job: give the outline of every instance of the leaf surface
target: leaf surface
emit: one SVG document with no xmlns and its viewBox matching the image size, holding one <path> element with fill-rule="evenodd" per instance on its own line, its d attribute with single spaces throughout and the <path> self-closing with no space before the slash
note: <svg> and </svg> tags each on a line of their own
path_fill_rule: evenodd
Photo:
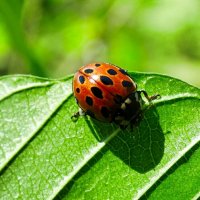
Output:
<svg viewBox="0 0 200 200">
<path fill-rule="evenodd" d="M 200 190 L 199 167 L 194 161 L 200 159 L 199 145 L 200 135 L 200 90 L 181 81 L 167 76 L 154 74 L 132 73 L 131 75 L 138 84 L 139 89 L 145 89 L 149 95 L 158 93 L 163 97 L 157 101 L 145 112 L 140 124 L 132 129 L 122 131 L 115 125 L 92 120 L 88 117 L 82 117 L 75 123 L 71 121 L 71 117 L 78 109 L 73 97 L 71 89 L 71 77 L 60 80 L 51 80 L 30 76 L 8 76 L 0 78 L 0 139 L 1 143 L 0 150 L 0 165 L 1 169 L 0 186 L 0 198 L 5 199 L 21 198 L 26 199 L 126 199 L 150 198 L 155 199 L 163 195 L 163 191 L 169 191 L 168 198 L 175 199 L 181 199 L 184 195 L 182 191 L 184 187 L 173 190 L 181 180 L 184 184 L 189 184 L 191 189 L 185 197 L 190 198 L 197 197 Z M 183 173 L 187 174 L 190 168 L 192 169 L 188 175 L 194 174 L 188 179 L 183 179 Z M 169 186 L 172 188 L 170 193 Z"/>
</svg>

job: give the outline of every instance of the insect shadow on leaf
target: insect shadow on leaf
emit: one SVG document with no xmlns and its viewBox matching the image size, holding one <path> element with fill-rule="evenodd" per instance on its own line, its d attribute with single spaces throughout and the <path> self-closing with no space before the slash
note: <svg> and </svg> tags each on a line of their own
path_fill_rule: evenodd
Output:
<svg viewBox="0 0 200 200">
<path fill-rule="evenodd" d="M 154 106 L 152 106 L 144 111 L 141 117 L 137 123 L 133 124 L 133 127 L 130 126 L 124 130 L 119 130 L 118 135 L 108 142 L 109 149 L 126 164 L 133 169 L 140 173 L 145 173 L 154 168 L 158 165 L 162 158 L 164 153 L 164 144 L 165 140 L 163 132 L 161 127 L 159 123 L 159 116 Z M 102 123 L 96 120 L 90 119 L 91 120 L 86 120 L 94 135 L 99 141 L 103 141 L 111 134 L 117 129 L 120 128 L 117 126 L 112 126 L 108 123 Z"/>
<path fill-rule="evenodd" d="M 85 115 L 85 120 L 89 127 L 91 131 L 99 142 L 105 141 L 105 139 L 111 135 L 114 131 L 118 130 L 116 137 L 113 137 L 102 150 L 98 152 L 78 173 L 69 183 L 59 194 L 59 196 L 66 195 L 71 189 L 79 178 L 85 174 L 89 171 L 91 167 L 101 160 L 103 156 L 108 150 L 113 152 L 113 154 L 119 158 L 128 166 L 132 169 L 140 173 L 145 173 L 153 169 L 158 165 L 161 160 L 163 156 L 164 150 L 164 136 L 163 132 L 159 123 L 159 116 L 154 106 L 147 108 L 141 117 L 140 121 L 133 125 L 133 128 L 129 127 L 125 130 L 121 130 L 118 125 L 107 123 L 103 123 Z"/>
</svg>

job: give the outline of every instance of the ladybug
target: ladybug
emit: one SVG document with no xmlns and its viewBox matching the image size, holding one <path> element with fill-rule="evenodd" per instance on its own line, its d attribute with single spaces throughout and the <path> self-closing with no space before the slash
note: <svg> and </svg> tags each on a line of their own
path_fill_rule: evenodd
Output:
<svg viewBox="0 0 200 200">
<path fill-rule="evenodd" d="M 103 122 L 113 122 L 119 125 L 121 129 L 125 129 L 129 123 L 137 121 L 138 117 L 141 113 L 144 103 L 141 94 L 145 96 L 149 102 L 155 99 L 161 95 L 154 95 L 149 97 L 146 91 L 142 90 L 138 92 L 136 83 L 134 81 L 125 70 L 119 67 L 112 64 L 106 63 L 94 63 L 82 67 L 75 73 L 73 81 L 73 92 L 77 103 L 79 107 L 79 111 L 72 116 L 72 120 L 76 121 L 80 115 L 88 115 L 91 117 Z"/>
</svg>

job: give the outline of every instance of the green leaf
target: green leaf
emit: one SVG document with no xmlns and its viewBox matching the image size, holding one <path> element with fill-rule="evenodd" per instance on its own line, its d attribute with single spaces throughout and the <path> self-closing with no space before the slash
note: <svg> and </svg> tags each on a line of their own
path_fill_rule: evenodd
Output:
<svg viewBox="0 0 200 200">
<path fill-rule="evenodd" d="M 73 97 L 71 87 L 71 76 L 61 80 L 52 80 L 29 76 L 5 76 L 0 79 L 0 164 L 1 171 L 0 184 L 0 199 L 92 199 L 136 199 L 140 198 L 161 199 L 197 199 L 200 195 L 200 181 L 199 177 L 200 171 L 200 151 L 199 147 L 200 135 L 200 90 L 181 81 L 167 76 L 154 74 L 132 73 L 131 75 L 138 85 L 138 89 L 145 89 L 150 96 L 158 92 L 163 98 L 155 100 L 153 105 L 145 112 L 140 124 L 133 128 L 122 131 L 115 125 L 107 123 L 102 123 L 87 117 L 82 117 L 75 123 L 71 121 L 71 117 L 78 109 Z"/>
</svg>

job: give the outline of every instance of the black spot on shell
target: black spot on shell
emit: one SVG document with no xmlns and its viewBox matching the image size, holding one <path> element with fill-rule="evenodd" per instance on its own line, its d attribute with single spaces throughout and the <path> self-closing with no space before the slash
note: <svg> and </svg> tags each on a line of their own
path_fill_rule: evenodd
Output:
<svg viewBox="0 0 200 200">
<path fill-rule="evenodd" d="M 103 99 L 102 90 L 97 87 L 91 87 L 91 90 L 94 96 L 96 96 L 98 98 Z"/>
<path fill-rule="evenodd" d="M 107 109 L 108 108 L 103 106 L 101 109 L 101 115 L 102 113 L 103 117 L 108 118 L 110 113 L 109 114 L 109 110 Z"/>
<path fill-rule="evenodd" d="M 79 76 L 79 80 L 82 85 L 85 81 L 85 80 L 84 76 Z"/>
<path fill-rule="evenodd" d="M 84 72 L 88 74 L 92 73 L 93 71 L 93 69 L 85 69 Z"/>
<path fill-rule="evenodd" d="M 76 88 L 76 92 L 79 93 L 80 93 L 80 88 Z"/>
<path fill-rule="evenodd" d="M 93 112 L 89 110 L 88 111 L 87 109 L 86 114 L 92 117 L 93 118 L 95 118 L 95 116 Z"/>
<path fill-rule="evenodd" d="M 113 85 L 113 82 L 109 77 L 105 76 L 100 76 L 100 78 L 101 82 L 105 85 Z"/>
<path fill-rule="evenodd" d="M 133 85 L 133 83 L 129 81 L 123 80 L 122 83 L 123 87 L 132 87 Z"/>
<path fill-rule="evenodd" d="M 97 67 L 101 66 L 101 64 L 96 63 L 95 66 Z"/>
<path fill-rule="evenodd" d="M 119 70 L 122 74 L 127 75 L 129 76 L 127 72 L 123 69 L 119 69 Z"/>
<path fill-rule="evenodd" d="M 117 73 L 115 70 L 111 69 L 107 70 L 107 72 L 111 75 L 116 75 Z"/>
<path fill-rule="evenodd" d="M 91 97 L 87 96 L 86 97 L 86 103 L 90 106 L 94 105 L 93 104 L 93 99 Z"/>
</svg>

